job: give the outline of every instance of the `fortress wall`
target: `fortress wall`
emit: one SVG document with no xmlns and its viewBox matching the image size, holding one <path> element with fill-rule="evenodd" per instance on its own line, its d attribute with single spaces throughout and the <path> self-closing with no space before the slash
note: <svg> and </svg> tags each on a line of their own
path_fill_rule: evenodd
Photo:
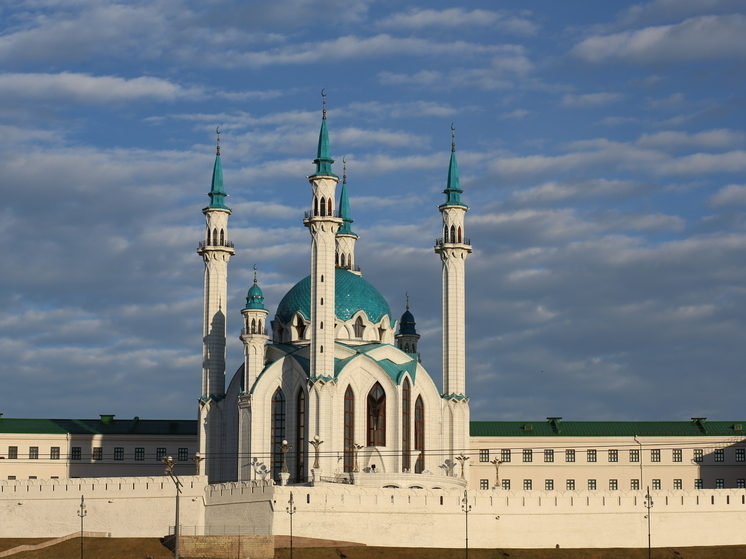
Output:
<svg viewBox="0 0 746 559">
<path fill-rule="evenodd" d="M 167 535 L 175 520 L 175 486 L 168 476 L 134 478 L 87 478 L 40 480 L 0 481 L 0 537 L 58 537 L 80 530 L 80 519 L 77 513 L 80 509 L 81 496 L 85 497 L 86 513 L 84 520 L 84 531 L 105 532 L 114 537 L 159 537 Z M 180 525 L 204 525 L 204 498 L 207 479 L 202 476 L 181 476 L 183 486 L 180 501 Z"/>
</svg>

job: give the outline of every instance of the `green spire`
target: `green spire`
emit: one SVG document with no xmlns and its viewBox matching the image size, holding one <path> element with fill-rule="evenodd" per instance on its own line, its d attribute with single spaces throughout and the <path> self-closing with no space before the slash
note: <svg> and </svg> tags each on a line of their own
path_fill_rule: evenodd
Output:
<svg viewBox="0 0 746 559">
<path fill-rule="evenodd" d="M 325 176 L 339 178 L 332 171 L 331 165 L 335 162 L 331 157 L 330 145 L 326 120 L 326 106 L 325 95 L 322 89 L 323 104 L 322 119 L 317 152 L 317 158 L 313 161 L 316 165 L 316 172 L 308 178 Z"/>
<path fill-rule="evenodd" d="M 450 206 L 467 206 L 461 202 L 460 195 L 463 191 L 460 187 L 459 180 L 459 176 L 455 145 L 455 129 L 452 125 L 452 144 L 447 183 L 447 188 L 442 192 L 448 196 L 446 202 L 439 207 Z"/>
<path fill-rule="evenodd" d="M 219 127 L 217 130 L 218 137 L 216 155 L 212 178 L 211 190 L 208 195 L 210 198 L 210 204 L 207 209 L 229 209 L 224 203 L 224 199 L 227 195 L 224 190 L 222 166 L 220 155 L 219 134 Z"/>
<path fill-rule="evenodd" d="M 346 164 L 343 157 L 343 182 L 340 197 L 339 208 L 339 216 L 343 221 L 342 225 L 336 234 L 355 235 L 351 228 L 352 223 L 349 199 L 347 191 L 346 174 Z"/>
<path fill-rule="evenodd" d="M 264 310 L 264 299 L 262 291 L 259 287 L 257 283 L 257 277 L 256 266 L 254 269 L 254 279 L 252 287 L 249 290 L 246 299 L 246 304 L 245 309 L 260 309 Z"/>
</svg>

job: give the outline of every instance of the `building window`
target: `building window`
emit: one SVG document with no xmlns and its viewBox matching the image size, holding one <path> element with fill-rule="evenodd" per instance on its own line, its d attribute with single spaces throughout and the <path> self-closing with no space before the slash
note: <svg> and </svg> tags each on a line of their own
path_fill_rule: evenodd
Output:
<svg viewBox="0 0 746 559">
<path fill-rule="evenodd" d="M 378 381 L 371 389 L 367 397 L 368 413 L 368 431 L 367 446 L 386 446 L 386 438 L 385 434 L 386 426 L 386 394 Z"/>
<path fill-rule="evenodd" d="M 81 454 L 82 456 L 81 447 L 71 447 L 71 452 L 70 459 L 73 460 L 81 460 Z"/>
<path fill-rule="evenodd" d="M 135 461 L 144 461 L 145 459 L 145 449 L 142 447 L 136 447 L 135 450 L 134 457 Z"/>
<path fill-rule="evenodd" d="M 50 459 L 55 460 L 59 460 L 60 458 L 60 447 L 51 447 L 50 452 Z"/>
<path fill-rule="evenodd" d="M 746 479 L 742 478 L 738 478 L 737 480 L 736 487 L 740 489 L 746 488 Z"/>
<path fill-rule="evenodd" d="M 679 490 L 683 489 L 683 486 L 682 479 L 674 479 L 673 482 L 673 486 L 674 490 Z"/>
<path fill-rule="evenodd" d="M 362 338 L 364 331 L 365 327 L 362 319 L 359 315 L 354 324 L 354 334 L 356 338 Z"/>
<path fill-rule="evenodd" d="M 354 413 L 355 399 L 351 386 L 348 386 L 345 393 L 344 400 L 344 472 L 351 472 L 354 465 Z"/>
<path fill-rule="evenodd" d="M 510 490 L 511 486 L 511 484 L 510 479 L 503 479 L 501 482 L 502 489 L 505 490 Z"/>
<path fill-rule="evenodd" d="M 415 464 L 415 473 L 422 473 L 425 468 L 424 464 L 425 446 L 425 428 L 424 405 L 422 397 L 418 396 L 415 403 L 415 450 L 417 453 L 417 458 Z"/>
<path fill-rule="evenodd" d="M 703 480 L 701 479 L 695 479 L 695 489 L 703 489 Z"/>
<path fill-rule="evenodd" d="M 7 479 L 10 480 L 15 480 L 17 479 L 16 476 L 12 475 L 9 475 Z"/>
<path fill-rule="evenodd" d="M 156 456 L 156 460 L 161 460 L 166 458 L 167 453 L 167 449 L 163 447 L 158 447 L 157 449 Z"/>
<path fill-rule="evenodd" d="M 410 449 L 411 437 L 411 393 L 409 380 L 405 378 L 402 384 L 402 470 L 408 472 L 411 467 L 411 453 Z M 480 452 L 480 461 L 481 459 L 481 450 Z"/>
<path fill-rule="evenodd" d="M 94 447 L 93 450 L 92 455 L 92 459 L 95 460 L 102 460 L 102 447 Z"/>
<path fill-rule="evenodd" d="M 482 462 L 489 462 L 490 454 L 489 450 L 487 449 L 481 449 L 479 452 L 479 461 Z"/>
<path fill-rule="evenodd" d="M 295 454 L 297 458 L 296 463 L 296 481 L 301 482 L 306 481 L 306 397 L 303 388 L 301 388 L 298 394 L 296 408 L 297 412 L 296 417 L 296 427 Z M 183 448 L 185 460 L 187 460 L 188 450 Z M 179 449 L 179 455 L 181 456 L 181 449 Z"/>
<path fill-rule="evenodd" d="M 544 452 L 544 462 L 554 462 L 554 450 L 550 449 L 545 449 Z"/>
<path fill-rule="evenodd" d="M 489 480 L 487 479 L 480 479 L 480 490 L 489 490 Z"/>
<path fill-rule="evenodd" d="M 659 479 L 653 479 L 652 482 L 652 489 L 655 490 L 661 490 L 661 480 Z"/>
<path fill-rule="evenodd" d="M 725 487 L 724 484 L 724 479 L 720 478 L 719 478 L 715 480 L 715 488 L 718 489 L 722 489 Z"/>
<path fill-rule="evenodd" d="M 29 476 L 30 481 L 31 479 L 35 479 L 33 480 L 37 479 L 37 476 Z"/>
<path fill-rule="evenodd" d="M 618 480 L 616 479 L 610 479 L 609 482 L 609 490 L 612 491 L 618 490 Z"/>
<path fill-rule="evenodd" d="M 187 461 L 188 459 L 188 448 L 178 448 L 177 460 L 180 461 Z"/>
<path fill-rule="evenodd" d="M 524 463 L 528 463 L 532 462 L 533 452 L 531 449 L 524 449 L 522 452 L 523 461 Z"/>
<path fill-rule="evenodd" d="M 651 449 L 650 454 L 651 462 L 660 462 L 661 460 L 661 453 L 660 449 Z"/>
<path fill-rule="evenodd" d="M 511 450 L 509 449 L 501 449 L 500 454 L 501 452 L 501 460 L 503 463 L 507 462 L 511 462 Z"/>
<path fill-rule="evenodd" d="M 703 460 L 703 449 L 694 449 L 693 452 L 693 458 L 694 462 L 702 462 Z"/>
<path fill-rule="evenodd" d="M 746 461 L 746 449 L 742 448 L 737 448 L 735 451 L 735 458 L 736 462 L 742 462 Z"/>
<path fill-rule="evenodd" d="M 565 461 L 568 462 L 575 462 L 575 450 L 573 449 L 567 449 L 565 452 Z"/>
<path fill-rule="evenodd" d="M 124 447 L 115 447 L 114 450 L 114 460 L 124 460 Z"/>
<path fill-rule="evenodd" d="M 523 489 L 526 490 L 532 490 L 532 480 L 530 479 L 524 479 L 523 482 Z"/>
<path fill-rule="evenodd" d="M 640 480 L 638 479 L 631 479 L 630 482 L 630 489 L 633 490 L 639 490 L 640 488 Z"/>
<path fill-rule="evenodd" d="M 35 447 L 29 447 L 29 459 L 37 459 L 39 458 L 39 454 L 38 447 L 34 446 Z"/>
<path fill-rule="evenodd" d="M 629 451 L 629 461 L 632 462 L 639 462 L 640 460 L 640 452 L 638 449 L 634 449 Z"/>
<path fill-rule="evenodd" d="M 270 452 L 272 459 L 271 467 L 272 475 L 275 480 L 279 480 L 283 462 L 283 454 L 281 448 L 282 443 L 285 438 L 285 429 L 286 399 L 281 388 L 278 387 L 273 395 L 271 403 L 271 432 L 270 436 L 271 448 Z"/>
<path fill-rule="evenodd" d="M 618 462 L 618 450 L 609 450 L 608 453 L 608 462 L 612 462 L 614 463 Z"/>
<path fill-rule="evenodd" d="M 590 490 L 592 491 L 597 489 L 596 479 L 588 479 L 588 490 Z"/>
<path fill-rule="evenodd" d="M 714 453 L 714 461 L 717 462 L 723 462 L 724 460 L 724 449 L 716 449 Z"/>
<path fill-rule="evenodd" d="M 587 452 L 587 462 L 596 462 L 597 460 L 597 451 L 590 448 Z"/>
<path fill-rule="evenodd" d="M 554 490 L 554 480 L 552 479 L 546 479 L 545 482 L 545 489 L 546 491 L 550 491 Z"/>
<path fill-rule="evenodd" d="M 8 449 L 8 459 L 17 459 L 18 455 L 18 447 L 16 446 L 9 446 Z"/>
<path fill-rule="evenodd" d="M 570 479 L 566 480 L 566 489 L 569 490 L 574 491 L 575 489 L 575 480 L 573 479 Z"/>
<path fill-rule="evenodd" d="M 675 462 L 682 462 L 682 450 L 680 449 L 673 449 L 672 454 L 672 461 Z"/>
</svg>

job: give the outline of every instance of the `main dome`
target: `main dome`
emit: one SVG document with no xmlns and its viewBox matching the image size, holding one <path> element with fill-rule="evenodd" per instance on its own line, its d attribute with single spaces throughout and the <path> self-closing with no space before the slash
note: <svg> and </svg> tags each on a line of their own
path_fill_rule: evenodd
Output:
<svg viewBox="0 0 746 559">
<path fill-rule="evenodd" d="M 335 316 L 342 321 L 347 321 L 357 312 L 361 310 L 365 312 L 369 320 L 375 323 L 380 321 L 384 316 L 388 316 L 391 322 L 391 312 L 388 304 L 379 291 L 363 278 L 343 268 L 335 268 L 336 285 L 335 292 Z M 296 312 L 300 312 L 305 319 L 310 319 L 311 280 L 308 275 L 287 292 L 279 304 L 277 309 L 276 318 L 284 324 L 288 324 Z"/>
</svg>

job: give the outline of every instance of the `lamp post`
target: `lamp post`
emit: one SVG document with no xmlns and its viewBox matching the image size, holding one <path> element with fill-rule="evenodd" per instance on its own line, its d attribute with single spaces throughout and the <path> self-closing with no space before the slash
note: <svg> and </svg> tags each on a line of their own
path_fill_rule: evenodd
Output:
<svg viewBox="0 0 746 559">
<path fill-rule="evenodd" d="M 319 448 L 323 442 L 317 434 L 310 443 L 314 447 L 315 451 L 315 457 L 313 467 L 315 469 L 320 469 L 319 458 Z"/>
<path fill-rule="evenodd" d="M 354 456 L 354 462 L 353 469 L 352 471 L 356 473 L 359 472 L 358 456 L 359 452 L 363 447 L 364 446 L 357 443 L 354 443 L 351 448 L 353 452 Z"/>
<path fill-rule="evenodd" d="M 201 470 L 200 464 L 204 459 L 198 451 L 191 460 L 194 461 L 195 465 L 195 475 L 199 476 L 200 474 L 200 468 Z"/>
<path fill-rule="evenodd" d="M 81 502 L 77 514 L 80 518 L 80 558 L 83 559 L 84 555 L 84 518 L 87 514 L 83 495 L 81 495 Z"/>
<path fill-rule="evenodd" d="M 289 445 L 287 440 L 283 440 L 280 446 L 280 450 L 282 451 L 283 455 L 283 462 L 281 472 L 284 473 L 290 473 L 287 465 L 287 456 L 288 452 L 293 448 Z"/>
<path fill-rule="evenodd" d="M 465 555 L 466 559 L 468 559 L 469 555 L 469 540 L 468 519 L 468 515 L 472 508 L 468 501 L 468 492 L 465 488 L 461 508 L 465 515 Z"/>
<path fill-rule="evenodd" d="M 174 537 L 175 541 L 174 559 L 179 559 L 179 524 L 180 520 L 179 513 L 179 507 L 181 488 L 182 485 L 174 470 L 175 463 L 170 455 L 166 458 L 162 458 L 161 460 L 166 466 L 164 473 L 169 476 L 174 483 L 176 490 L 175 513 Z"/>
<path fill-rule="evenodd" d="M 293 557 L 293 516 L 296 512 L 296 508 L 294 504 L 293 494 L 291 490 L 288 503 L 288 507 L 286 507 L 286 511 L 290 516 L 290 559 L 294 558 Z"/>
<path fill-rule="evenodd" d="M 496 475 L 495 488 L 499 488 L 499 466 L 503 463 L 501 459 L 496 458 L 491 461 L 491 462 L 495 467 L 496 471 Z"/>
<path fill-rule="evenodd" d="M 644 505 L 647 510 L 647 516 L 646 514 L 648 533 L 648 559 L 651 559 L 651 510 L 653 506 L 653 502 L 652 497 L 650 494 L 650 489 L 648 485 Z"/>
<path fill-rule="evenodd" d="M 465 480 L 465 468 L 466 462 L 471 458 L 460 453 L 460 455 L 456 456 L 455 459 L 460 463 L 461 467 L 461 474 L 460 478 Z"/>
</svg>

